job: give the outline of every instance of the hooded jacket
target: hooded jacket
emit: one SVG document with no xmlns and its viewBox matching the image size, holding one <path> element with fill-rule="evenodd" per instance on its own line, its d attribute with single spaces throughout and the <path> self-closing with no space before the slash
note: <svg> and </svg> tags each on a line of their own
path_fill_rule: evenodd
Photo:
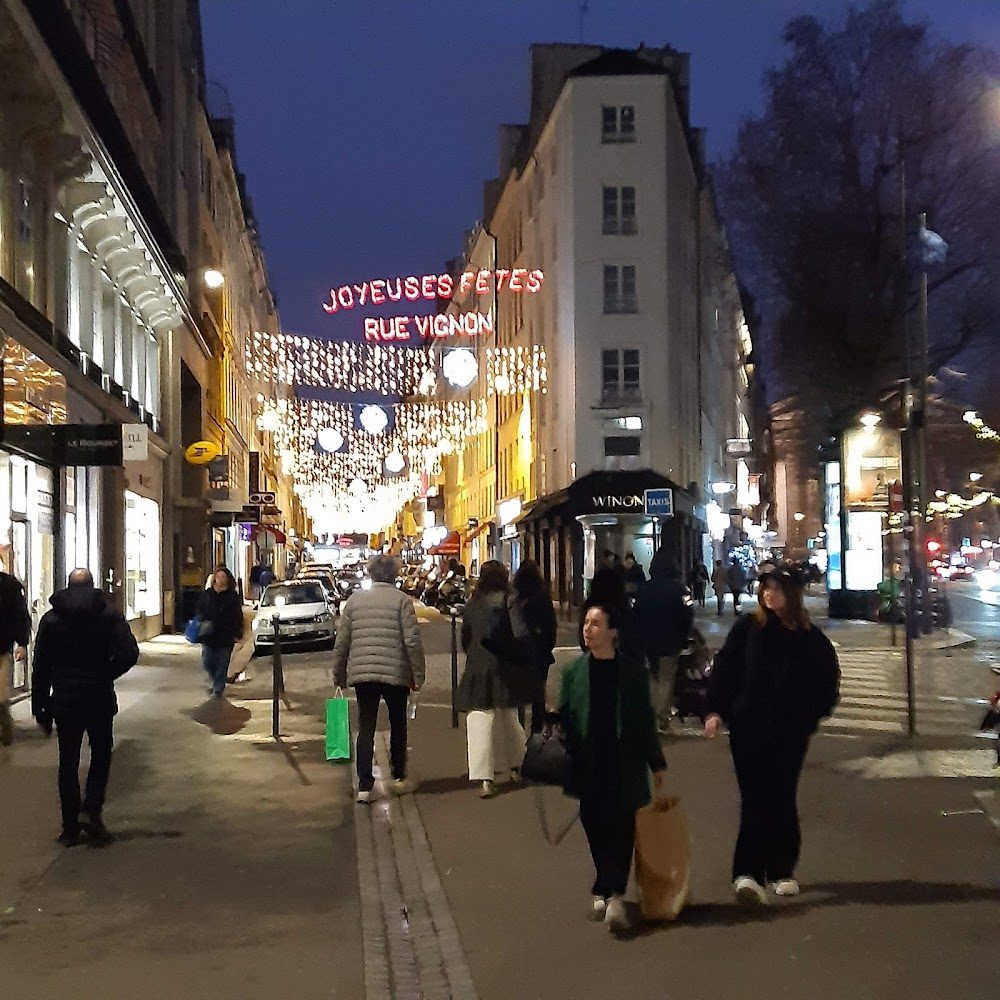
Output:
<svg viewBox="0 0 1000 1000">
<path fill-rule="evenodd" d="M 114 715 L 118 709 L 113 682 L 134 666 L 139 658 L 138 645 L 123 615 L 109 605 L 103 592 L 92 586 L 74 585 L 54 594 L 49 601 L 53 607 L 42 617 L 35 640 L 32 682 L 32 705 L 34 718 L 44 723 L 60 716 L 105 712 Z"/>
<path fill-rule="evenodd" d="M 662 550 L 653 557 L 650 568 L 650 579 L 639 591 L 634 610 L 641 638 L 643 654 L 654 664 L 660 657 L 677 655 L 685 648 L 691 633 L 694 613 L 692 601 L 681 579 L 679 570 L 668 558 L 661 558 Z"/>
<path fill-rule="evenodd" d="M 30 639 L 31 619 L 27 606 L 23 587 L 15 577 L 5 572 L 0 572 L 0 654 L 10 653 L 12 645 L 27 646 Z"/>
</svg>

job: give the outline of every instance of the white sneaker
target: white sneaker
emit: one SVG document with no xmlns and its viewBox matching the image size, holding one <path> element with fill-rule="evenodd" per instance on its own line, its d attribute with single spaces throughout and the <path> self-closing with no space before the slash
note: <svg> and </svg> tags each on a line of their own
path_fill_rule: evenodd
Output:
<svg viewBox="0 0 1000 1000">
<path fill-rule="evenodd" d="M 481 784 L 481 789 L 479 794 L 482 799 L 492 798 L 495 793 L 493 780 L 484 780 Z"/>
<path fill-rule="evenodd" d="M 397 796 L 408 794 L 414 789 L 408 779 L 394 779 L 391 784 L 391 791 Z"/>
<path fill-rule="evenodd" d="M 592 903 L 592 919 L 599 922 L 605 919 L 608 902 L 603 896 L 594 896 Z"/>
<path fill-rule="evenodd" d="M 368 790 L 359 790 L 356 797 L 356 802 L 360 804 L 369 804 L 372 800 L 372 791 Z"/>
<path fill-rule="evenodd" d="M 791 878 L 782 879 L 772 883 L 772 888 L 775 894 L 779 896 L 797 896 L 800 892 L 800 886 L 796 879 Z"/>
<path fill-rule="evenodd" d="M 607 902 L 604 921 L 611 933 L 617 934 L 627 930 L 629 926 L 629 921 L 623 898 L 619 895 L 614 895 Z"/>
<path fill-rule="evenodd" d="M 750 906 L 766 905 L 768 901 L 766 890 L 751 876 L 739 876 L 734 881 L 734 889 L 737 900 L 743 905 Z"/>
</svg>

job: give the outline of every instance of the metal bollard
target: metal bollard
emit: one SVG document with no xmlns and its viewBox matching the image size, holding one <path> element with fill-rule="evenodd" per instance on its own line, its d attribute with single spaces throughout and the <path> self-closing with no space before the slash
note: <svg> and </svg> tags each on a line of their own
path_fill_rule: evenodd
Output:
<svg viewBox="0 0 1000 1000">
<path fill-rule="evenodd" d="M 284 691 L 280 630 L 280 616 L 276 615 L 271 618 L 274 630 L 274 643 L 272 661 L 272 736 L 276 741 L 280 736 L 280 709 L 279 700 Z"/>
<path fill-rule="evenodd" d="M 456 702 L 458 682 L 458 650 L 456 609 L 452 606 L 451 613 L 451 701 L 452 713 L 451 724 L 453 729 L 459 727 L 459 714 L 456 707 Z"/>
</svg>

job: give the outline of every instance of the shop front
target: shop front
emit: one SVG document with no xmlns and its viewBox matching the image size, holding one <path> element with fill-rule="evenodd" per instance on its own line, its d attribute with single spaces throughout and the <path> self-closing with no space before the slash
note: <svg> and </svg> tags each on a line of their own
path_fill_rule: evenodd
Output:
<svg viewBox="0 0 1000 1000">
<path fill-rule="evenodd" d="M 703 526 L 694 515 L 694 498 L 667 478 L 651 470 L 593 472 L 579 479 L 565 489 L 535 501 L 519 516 L 517 524 L 523 556 L 537 560 L 556 600 L 565 607 L 580 605 L 607 551 L 621 558 L 630 552 L 647 573 L 654 553 L 664 547 L 675 557 L 679 566 L 685 571 L 701 551 Z M 672 490 L 673 504 L 671 514 L 647 513 L 646 491 Z"/>
<path fill-rule="evenodd" d="M 154 457 L 145 461 L 127 463 L 124 496 L 124 526 L 125 578 L 124 613 L 139 641 L 162 633 L 164 625 L 162 554 L 162 463 Z"/>
</svg>

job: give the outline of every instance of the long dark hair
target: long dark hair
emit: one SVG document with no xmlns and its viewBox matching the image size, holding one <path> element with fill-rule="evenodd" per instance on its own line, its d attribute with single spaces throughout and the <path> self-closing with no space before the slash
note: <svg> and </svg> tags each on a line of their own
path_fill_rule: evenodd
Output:
<svg viewBox="0 0 1000 1000">
<path fill-rule="evenodd" d="M 513 587 L 519 597 L 523 599 L 545 593 L 545 581 L 538 563 L 531 559 L 526 559 L 520 565 L 513 577 Z"/>
<path fill-rule="evenodd" d="M 209 589 L 214 589 L 214 576 L 220 572 L 224 573 L 227 580 L 227 589 L 237 593 L 237 583 L 235 578 L 226 565 L 220 564 L 215 567 L 212 574 L 212 582 Z"/>
<path fill-rule="evenodd" d="M 507 594 L 509 583 L 508 568 L 498 560 L 488 560 L 481 565 L 479 577 L 474 596 L 485 596 L 491 593 Z"/>
</svg>

